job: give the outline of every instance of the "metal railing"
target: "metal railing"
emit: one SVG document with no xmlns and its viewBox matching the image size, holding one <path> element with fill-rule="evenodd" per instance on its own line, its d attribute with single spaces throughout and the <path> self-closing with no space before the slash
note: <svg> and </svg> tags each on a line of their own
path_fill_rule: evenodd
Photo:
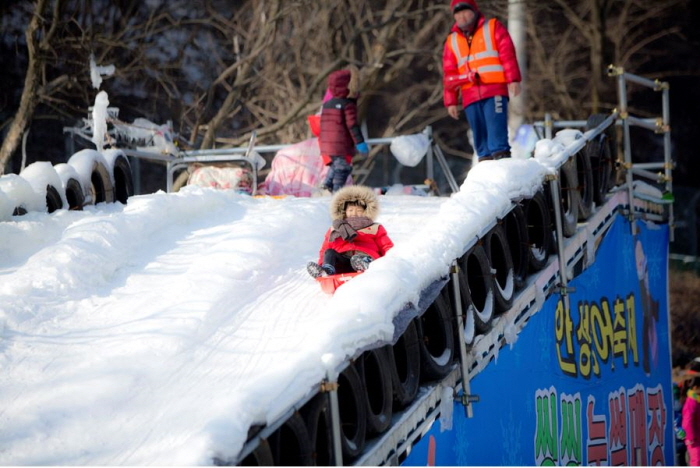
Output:
<svg viewBox="0 0 700 468">
<path fill-rule="evenodd" d="M 167 168 L 166 192 L 172 192 L 174 185 L 174 176 L 176 172 L 193 164 L 215 164 L 240 162 L 250 169 L 253 179 L 253 196 L 256 192 L 258 181 L 258 170 L 253 157 L 253 153 L 263 154 L 276 152 L 293 145 L 291 144 L 263 145 L 256 145 L 256 133 L 252 132 L 248 146 L 242 147 L 183 151 L 175 155 L 128 149 L 123 150 L 125 154 L 131 157 L 164 163 Z M 459 192 L 459 185 L 450 169 L 444 154 L 440 148 L 432 139 L 432 128 L 429 126 L 424 129 L 422 133 L 427 136 L 430 142 L 426 156 L 426 178 L 433 180 L 435 171 L 435 159 L 439 164 L 452 192 Z M 384 138 L 370 138 L 365 141 L 371 146 L 375 145 L 390 144 L 396 137 L 386 137 Z"/>
<path fill-rule="evenodd" d="M 646 79 L 626 72 L 623 68 L 610 65 L 608 69 L 609 76 L 616 76 L 618 80 L 618 94 L 623 133 L 624 162 L 623 166 L 626 170 L 626 180 L 631 200 L 635 197 L 632 184 L 634 174 L 665 185 L 665 193 L 672 194 L 672 175 L 673 163 L 671 155 L 669 83 Z M 662 92 L 662 113 L 661 117 L 652 122 L 629 115 L 627 101 L 627 82 L 638 84 Z M 664 149 L 664 159 L 662 163 L 633 164 L 631 150 L 630 127 L 632 125 L 647 129 L 663 135 Z M 673 241 L 674 231 L 673 206 L 670 202 L 668 212 L 670 231 L 670 240 Z M 663 169 L 663 173 L 652 173 L 648 169 Z"/>
<path fill-rule="evenodd" d="M 672 173 L 674 165 L 671 152 L 669 83 L 656 80 L 651 80 L 625 72 L 623 68 L 610 65 L 608 69 L 608 75 L 617 78 L 618 108 L 607 118 L 595 128 L 588 131 L 580 141 L 584 145 L 613 125 L 621 127 L 623 132 L 622 157 L 617 159 L 616 164 L 625 171 L 626 185 L 631 200 L 638 199 L 669 206 L 667 216 L 670 229 L 670 241 L 674 240 L 674 227 Z M 634 126 L 663 135 L 663 162 L 635 163 L 632 159 L 632 143 L 629 129 Z M 656 118 L 642 118 L 630 115 L 628 107 L 627 90 L 627 83 L 633 83 L 661 92 L 661 116 Z M 544 121 L 535 122 L 535 127 L 544 133 L 545 138 L 552 138 L 554 128 L 586 127 L 587 121 L 571 120 L 553 121 L 550 114 L 546 114 Z M 633 176 L 638 176 L 654 183 L 663 185 L 663 194 L 669 194 L 668 198 L 657 198 L 634 191 Z M 634 203 L 630 203 L 630 218 L 635 218 Z M 634 222 L 631 229 L 636 229 Z M 654 170 L 662 170 L 659 172 L 651 172 Z"/>
</svg>

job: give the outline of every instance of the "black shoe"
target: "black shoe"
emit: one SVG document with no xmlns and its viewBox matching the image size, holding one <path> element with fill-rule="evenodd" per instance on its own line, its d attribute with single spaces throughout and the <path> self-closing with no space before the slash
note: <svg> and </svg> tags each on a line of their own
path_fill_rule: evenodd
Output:
<svg viewBox="0 0 700 468">
<path fill-rule="evenodd" d="M 511 155 L 510 151 L 498 151 L 500 152 L 493 153 L 492 156 L 494 160 L 497 160 L 511 157 Z"/>
</svg>

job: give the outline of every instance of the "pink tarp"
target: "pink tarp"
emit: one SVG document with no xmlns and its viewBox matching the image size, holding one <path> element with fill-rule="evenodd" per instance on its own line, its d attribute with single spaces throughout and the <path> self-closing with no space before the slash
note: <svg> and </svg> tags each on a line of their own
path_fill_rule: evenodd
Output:
<svg viewBox="0 0 700 468">
<path fill-rule="evenodd" d="M 317 138 L 311 138 L 289 146 L 278 151 L 271 163 L 271 169 L 265 180 L 258 188 L 258 193 L 269 195 L 291 195 L 299 197 L 310 197 L 319 194 L 319 189 L 328 171 L 328 167 L 323 165 Z M 350 176 L 346 184 L 351 183 Z"/>
</svg>

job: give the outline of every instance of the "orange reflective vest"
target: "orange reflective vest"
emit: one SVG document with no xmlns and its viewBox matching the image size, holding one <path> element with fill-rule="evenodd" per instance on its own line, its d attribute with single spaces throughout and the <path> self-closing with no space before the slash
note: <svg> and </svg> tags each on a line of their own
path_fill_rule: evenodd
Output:
<svg viewBox="0 0 700 468">
<path fill-rule="evenodd" d="M 465 36 L 456 32 L 451 33 L 448 44 L 456 58 L 460 76 L 474 70 L 479 74 L 479 82 L 487 84 L 492 83 L 507 83 L 504 71 L 495 42 L 493 20 L 489 19 L 484 23 L 483 27 L 479 28 L 473 36 L 470 44 Z M 465 89 L 470 88 L 475 83 L 467 83 L 461 86 Z"/>
</svg>

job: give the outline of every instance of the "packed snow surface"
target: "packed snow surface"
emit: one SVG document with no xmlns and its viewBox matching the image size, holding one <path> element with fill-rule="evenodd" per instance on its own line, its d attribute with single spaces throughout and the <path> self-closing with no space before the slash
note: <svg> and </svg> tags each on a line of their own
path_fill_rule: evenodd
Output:
<svg viewBox="0 0 700 468">
<path fill-rule="evenodd" d="M 471 170 L 459 193 L 448 198 L 390 195 L 381 196 L 379 221 L 385 226 L 396 246 L 364 273 L 339 288 L 334 296 L 327 296 L 305 270 L 306 262 L 317 259 L 322 238 L 330 223 L 329 198 L 258 198 L 227 191 L 187 187 L 177 193 L 134 196 L 126 204 L 101 204 L 78 211 L 35 212 L 0 222 L 0 465 L 209 465 L 214 456 L 235 458 L 245 442 L 249 426 L 274 421 L 357 350 L 393 338 L 392 317 L 406 305 L 417 302 L 422 289 L 446 274 L 452 261 L 497 218 L 509 211 L 513 200 L 531 197 L 539 188 L 561 146 L 531 158 L 481 162 Z"/>
</svg>

